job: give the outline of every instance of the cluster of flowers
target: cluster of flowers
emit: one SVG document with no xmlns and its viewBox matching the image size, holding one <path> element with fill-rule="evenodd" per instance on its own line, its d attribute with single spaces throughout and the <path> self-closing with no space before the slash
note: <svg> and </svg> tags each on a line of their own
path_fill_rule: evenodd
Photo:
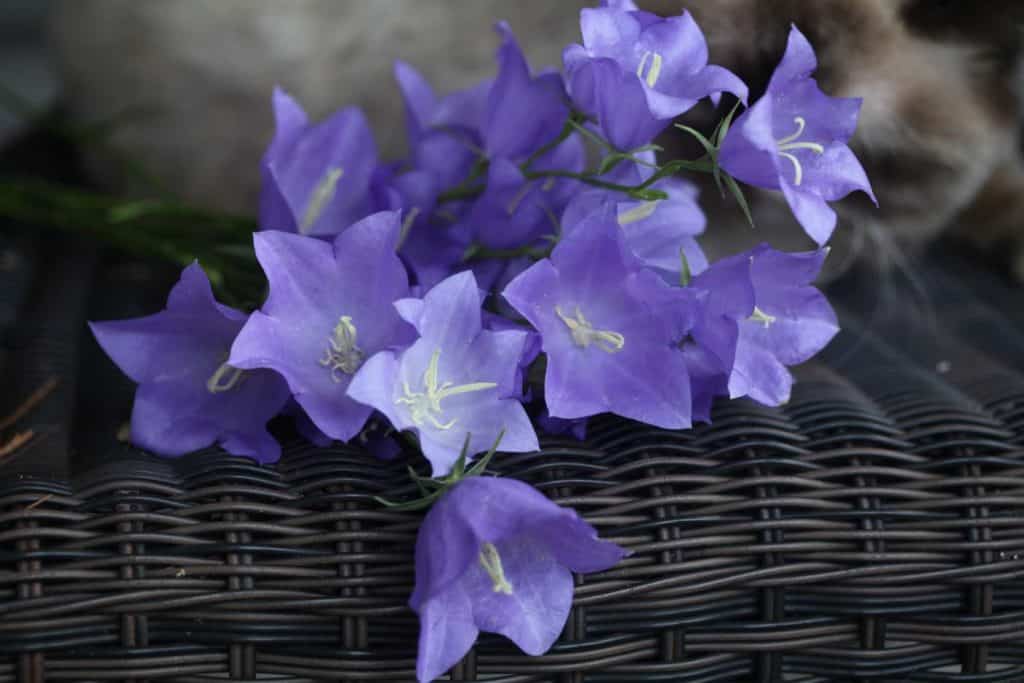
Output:
<svg viewBox="0 0 1024 683">
<path fill-rule="evenodd" d="M 708 153 L 701 161 L 658 165 L 652 140 L 700 100 L 728 93 L 745 104 L 748 88 L 731 72 L 709 64 L 704 37 L 689 14 L 663 19 L 636 9 L 630 0 L 605 0 L 601 7 L 581 11 L 582 43 L 564 50 L 564 72 L 532 72 L 507 25 L 499 24 L 498 76 L 472 88 L 440 98 L 414 69 L 400 62 L 394 71 L 406 106 L 409 159 L 380 163 L 368 124 L 360 110 L 349 107 L 314 125 L 291 97 L 275 91 L 276 133 L 262 161 L 261 230 L 254 235 L 256 256 L 270 284 L 260 310 L 247 314 L 218 303 L 200 266 L 187 267 L 162 313 L 139 319 L 93 324 L 97 340 L 138 387 L 132 418 L 133 442 L 157 453 L 175 456 L 216 443 L 233 453 L 273 462 L 281 451 L 265 424 L 283 411 L 294 415 L 301 432 L 317 444 L 358 439 L 387 458 L 398 450 L 386 433 L 411 432 L 432 466 L 436 495 L 417 542 L 416 589 L 410 604 L 422 617 L 418 677 L 430 681 L 462 658 L 481 630 L 505 634 L 531 655 L 547 651 L 564 625 L 572 598 L 572 572 L 600 571 L 615 565 L 625 554 L 575 515 L 519 481 L 464 476 L 466 460 L 500 442 L 501 451 L 537 451 L 536 423 L 548 431 L 581 434 L 587 417 L 607 412 L 672 430 L 708 420 L 713 398 L 746 396 L 772 406 L 788 400 L 792 379 L 787 367 L 805 361 L 824 347 L 838 330 L 835 314 L 813 283 L 827 250 L 788 255 L 764 246 L 709 265 L 696 240 L 706 226 L 693 186 L 675 176 L 680 168 L 704 169 L 736 190 L 735 180 L 782 193 L 807 233 L 823 246 L 837 222 L 828 202 L 871 186 L 846 143 L 854 132 L 860 101 L 826 97 L 811 76 L 817 65 L 812 47 L 796 29 L 764 96 L 733 121 L 731 114 L 710 139 L 696 134 Z M 603 152 L 596 167 L 588 166 L 588 145 Z M 526 381 L 543 370 L 543 383 Z"/>
</svg>

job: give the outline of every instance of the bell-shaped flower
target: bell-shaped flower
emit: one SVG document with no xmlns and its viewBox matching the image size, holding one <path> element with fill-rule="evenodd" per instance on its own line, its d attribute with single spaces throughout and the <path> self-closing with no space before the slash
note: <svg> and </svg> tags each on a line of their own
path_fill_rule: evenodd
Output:
<svg viewBox="0 0 1024 683">
<path fill-rule="evenodd" d="M 602 7 L 582 9 L 581 14 L 582 45 L 572 44 L 562 53 L 569 91 L 575 107 L 595 118 L 606 139 L 620 150 L 628 151 L 648 143 L 671 123 L 673 119 L 692 108 L 699 100 L 728 92 L 745 102 L 748 88 L 739 78 L 724 68 L 708 64 L 708 48 L 703 34 L 689 13 L 664 19 L 636 8 L 631 2 L 605 2 Z"/>
<path fill-rule="evenodd" d="M 536 263 L 506 286 L 502 296 L 539 331 L 547 358 L 544 395 L 550 416 L 570 420 L 608 412 L 664 428 L 685 428 L 691 426 L 689 380 L 684 360 L 678 349 L 679 328 L 666 310 L 695 305 L 684 288 L 670 288 L 658 275 L 644 268 L 626 247 L 617 220 L 605 212 L 597 212 L 558 244 L 549 258 Z"/>
<path fill-rule="evenodd" d="M 837 223 L 836 212 L 827 204 L 858 190 L 865 192 L 872 200 L 876 201 L 865 171 L 847 143 L 855 132 L 862 100 L 853 98 L 832 98 L 822 92 L 811 75 L 818 68 L 814 49 L 800 31 L 792 27 L 786 51 L 770 81 L 765 95 L 733 123 L 722 143 L 718 158 L 720 166 L 731 175 L 750 185 L 782 192 L 795 216 L 809 236 L 821 246 L 828 241 Z"/>
<path fill-rule="evenodd" d="M 327 236 L 334 235 L 369 213 L 368 190 L 377 160 L 377 151 L 368 122 L 360 109 L 352 107 L 341 110 L 319 124 L 311 124 L 306 114 L 295 100 L 278 87 L 273 96 L 276 131 L 261 163 L 260 229 L 294 232 L 306 235 Z"/>
<path fill-rule="evenodd" d="M 227 363 L 230 347 L 246 321 L 246 314 L 215 302 L 208 278 L 197 263 L 186 268 L 169 296 L 166 309 L 156 315 L 133 319 L 89 324 L 101 347 L 127 376 L 138 383 L 131 420 L 131 439 L 134 444 L 164 456 L 179 456 L 219 442 L 229 453 L 253 457 L 264 463 L 278 460 L 281 448 L 266 430 L 266 423 L 282 410 L 289 397 L 288 387 L 279 375 L 269 370 L 246 371 Z"/>
<path fill-rule="evenodd" d="M 395 302 L 395 310 L 419 332 L 420 338 L 404 351 L 383 351 L 368 359 L 347 389 L 350 397 L 383 413 L 397 430 L 410 430 L 418 434 L 421 450 L 432 464 L 434 476 L 446 476 L 466 446 L 470 455 L 486 451 L 501 434 L 500 449 L 507 452 L 530 452 L 538 449 L 536 434 L 520 402 L 521 360 L 530 336 L 523 330 L 487 331 L 482 326 L 481 294 L 472 273 L 467 271 L 447 278 L 428 292 L 423 299 L 403 299 Z"/>
<path fill-rule="evenodd" d="M 261 309 L 253 314 L 232 346 L 230 363 L 238 368 L 272 368 L 284 376 L 295 398 L 320 430 L 333 439 L 346 441 L 357 435 L 373 410 L 346 395 L 349 383 L 367 358 L 379 351 L 408 344 L 415 338 L 414 330 L 398 316 L 391 303 L 409 294 L 407 272 L 395 252 L 400 229 L 400 216 L 393 212 L 380 212 L 355 223 L 332 242 L 280 232 L 260 232 L 254 236 L 256 255 L 270 283 L 269 295 Z"/>
<path fill-rule="evenodd" d="M 562 632 L 572 604 L 574 589 L 572 573 L 591 573 L 610 569 L 629 553 L 616 544 L 599 539 L 595 530 L 571 509 L 562 508 L 525 483 L 515 480 L 491 477 L 470 477 L 456 484 L 431 509 L 422 523 L 416 543 L 416 586 L 409 603 L 421 618 L 416 677 L 421 683 L 436 680 L 467 654 L 481 631 L 500 634 L 512 640 L 523 652 L 535 656 L 547 652 Z"/>
</svg>

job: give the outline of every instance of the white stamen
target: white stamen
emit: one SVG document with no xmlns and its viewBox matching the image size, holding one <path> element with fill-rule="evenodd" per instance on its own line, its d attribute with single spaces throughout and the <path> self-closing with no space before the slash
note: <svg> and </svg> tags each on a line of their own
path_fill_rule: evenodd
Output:
<svg viewBox="0 0 1024 683">
<path fill-rule="evenodd" d="M 555 306 L 556 315 L 567 325 L 576 345 L 583 348 L 588 348 L 592 343 L 596 343 L 599 348 L 608 353 L 616 353 L 624 349 L 625 339 L 621 333 L 608 330 L 595 330 L 591 324 L 585 317 L 577 305 L 575 312 L 575 317 L 571 318 L 563 314 L 559 306 Z"/>
<path fill-rule="evenodd" d="M 643 79 L 649 87 L 654 88 L 660 75 L 663 63 L 663 58 L 659 53 L 651 51 L 646 51 L 643 56 L 637 70 L 637 76 Z M 650 57 L 650 66 L 645 79 L 644 71 Z"/>
<path fill-rule="evenodd" d="M 479 561 L 492 580 L 494 592 L 509 595 L 513 595 L 513 587 L 508 581 L 505 575 L 500 555 L 496 547 L 490 543 L 484 543 L 479 554 Z"/>
<path fill-rule="evenodd" d="M 222 393 L 229 391 L 239 386 L 244 380 L 246 374 L 244 370 L 231 366 L 224 361 L 210 377 L 207 381 L 206 386 L 209 392 L 213 394 Z"/>
<path fill-rule="evenodd" d="M 308 201 L 299 232 L 307 235 L 313 225 L 319 218 L 323 211 L 333 198 L 336 192 L 338 182 L 345 173 L 341 167 L 329 168 L 313 190 Z"/>
<path fill-rule="evenodd" d="M 357 345 L 357 330 L 350 316 L 342 316 L 328 341 L 324 356 L 318 363 L 331 371 L 332 380 L 336 383 L 341 383 L 345 378 L 338 372 L 350 375 L 354 374 L 360 367 L 364 359 L 364 353 Z"/>
<path fill-rule="evenodd" d="M 643 220 L 651 216 L 657 208 L 660 200 L 644 201 L 635 207 L 618 215 L 618 222 L 621 228 L 629 224 Z"/>
<path fill-rule="evenodd" d="M 793 119 L 797 126 L 796 132 L 777 141 L 777 147 L 780 156 L 790 161 L 794 168 L 795 175 L 794 180 L 794 186 L 801 186 L 803 178 L 803 168 L 801 162 L 791 151 L 798 150 L 808 150 L 817 154 L 823 154 L 825 150 L 821 144 L 810 142 L 804 142 L 798 141 L 805 131 L 806 121 L 803 117 L 798 116 Z"/>
<path fill-rule="evenodd" d="M 755 305 L 752 315 L 749 317 L 749 321 L 762 323 L 766 329 L 773 323 L 776 322 L 777 318 L 766 313 Z"/>
<path fill-rule="evenodd" d="M 429 421 L 433 427 L 443 430 L 449 430 L 456 424 L 457 418 L 444 423 L 440 419 L 443 415 L 442 400 L 452 396 L 495 388 L 498 384 L 490 382 L 479 382 L 460 385 L 454 385 L 450 382 L 438 383 L 438 367 L 441 350 L 436 348 L 423 375 L 424 392 L 414 392 L 403 380 L 403 397 L 395 398 L 395 404 L 409 406 L 410 417 L 415 425 L 420 426 Z"/>
</svg>

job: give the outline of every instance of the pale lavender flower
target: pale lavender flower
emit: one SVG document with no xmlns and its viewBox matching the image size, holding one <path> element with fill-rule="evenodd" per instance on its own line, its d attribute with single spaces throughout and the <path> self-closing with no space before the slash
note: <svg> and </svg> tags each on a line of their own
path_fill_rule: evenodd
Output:
<svg viewBox="0 0 1024 683">
<path fill-rule="evenodd" d="M 134 444 L 164 456 L 179 456 L 219 442 L 230 453 L 253 457 L 262 462 L 274 462 L 280 457 L 280 446 L 267 431 L 265 424 L 283 408 L 290 394 L 282 377 L 268 370 L 244 371 L 227 363 L 230 346 L 246 321 L 246 314 L 215 302 L 208 278 L 197 263 L 186 268 L 169 296 L 166 309 L 158 314 L 136 319 L 91 323 L 90 327 L 102 348 L 128 377 L 138 383 L 131 420 L 131 439 Z"/>
<path fill-rule="evenodd" d="M 366 361 L 347 390 L 352 398 L 383 413 L 396 429 L 416 432 L 423 453 L 431 463 L 435 477 L 447 474 L 467 443 L 470 456 L 487 450 L 501 434 L 500 449 L 509 452 L 528 452 L 538 450 L 536 435 L 519 400 L 521 375 L 520 361 L 530 337 L 525 331 L 511 330 L 492 332 L 481 328 L 481 295 L 473 274 L 467 271 L 450 277 L 431 289 L 423 299 L 401 299 L 394 305 L 403 318 L 417 329 L 421 337 L 405 351 L 382 351 Z"/>
<path fill-rule="evenodd" d="M 765 95 L 734 122 L 723 141 L 719 155 L 719 162 L 722 168 L 737 179 L 754 186 L 781 191 L 797 219 L 811 238 L 821 245 L 827 242 L 835 228 L 837 215 L 827 202 L 836 201 L 857 190 L 863 191 L 877 204 L 865 171 L 847 143 L 854 134 L 862 101 L 857 99 L 832 98 L 825 95 L 811 76 L 818 66 L 813 48 L 801 32 L 793 26 L 784 57 L 771 78 Z"/>
<path fill-rule="evenodd" d="M 614 566 L 629 553 L 617 545 L 597 538 L 597 531 L 570 509 L 562 508 L 528 485 L 515 480 L 489 477 L 472 477 L 459 482 L 432 507 L 421 526 L 416 545 L 416 587 L 409 604 L 421 618 L 416 678 L 422 683 L 439 678 L 470 650 L 480 631 L 502 634 L 529 655 L 540 655 L 550 649 L 564 627 L 573 600 L 573 573 L 601 572 Z"/>
<path fill-rule="evenodd" d="M 320 430 L 331 438 L 346 441 L 359 433 L 373 409 L 350 398 L 345 391 L 366 358 L 381 350 L 410 343 L 415 337 L 413 329 L 398 316 L 391 303 L 409 294 L 406 271 L 395 252 L 400 229 L 400 215 L 383 211 L 355 223 L 332 242 L 280 232 L 264 232 L 255 234 L 256 255 L 270 282 L 270 293 L 261 310 L 253 313 L 232 347 L 230 362 L 240 368 L 272 368 L 285 377 L 297 401 Z"/>
</svg>

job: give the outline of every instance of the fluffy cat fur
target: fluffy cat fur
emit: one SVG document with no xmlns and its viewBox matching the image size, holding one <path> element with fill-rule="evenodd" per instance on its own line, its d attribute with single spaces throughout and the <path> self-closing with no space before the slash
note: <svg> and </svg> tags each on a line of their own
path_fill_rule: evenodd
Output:
<svg viewBox="0 0 1024 683">
<path fill-rule="evenodd" d="M 842 222 L 837 234 L 839 251 L 866 253 L 857 245 L 873 244 L 870 259 L 890 257 L 926 244 L 947 228 L 989 248 L 1009 242 L 1013 270 L 1024 280 L 1024 170 L 1020 150 L 1021 105 L 1018 90 L 1024 3 L 1016 0 L 668 0 L 649 0 L 644 7 L 668 15 L 689 9 L 708 37 L 711 61 L 730 68 L 750 84 L 752 99 L 760 96 L 785 47 L 791 23 L 799 27 L 816 48 L 820 65 L 816 77 L 823 90 L 832 96 L 864 98 L 859 128 L 851 145 L 865 165 L 880 203 L 877 210 L 859 193 L 836 204 Z M 742 240 L 763 239 L 766 226 L 771 240 L 789 249 L 798 245 L 782 235 L 800 232 L 783 211 L 760 206 L 759 235 Z M 715 239 L 719 214 L 712 209 L 709 251 L 735 251 L 735 239 Z M 754 200 L 761 205 L 772 200 L 760 195 Z"/>
</svg>

